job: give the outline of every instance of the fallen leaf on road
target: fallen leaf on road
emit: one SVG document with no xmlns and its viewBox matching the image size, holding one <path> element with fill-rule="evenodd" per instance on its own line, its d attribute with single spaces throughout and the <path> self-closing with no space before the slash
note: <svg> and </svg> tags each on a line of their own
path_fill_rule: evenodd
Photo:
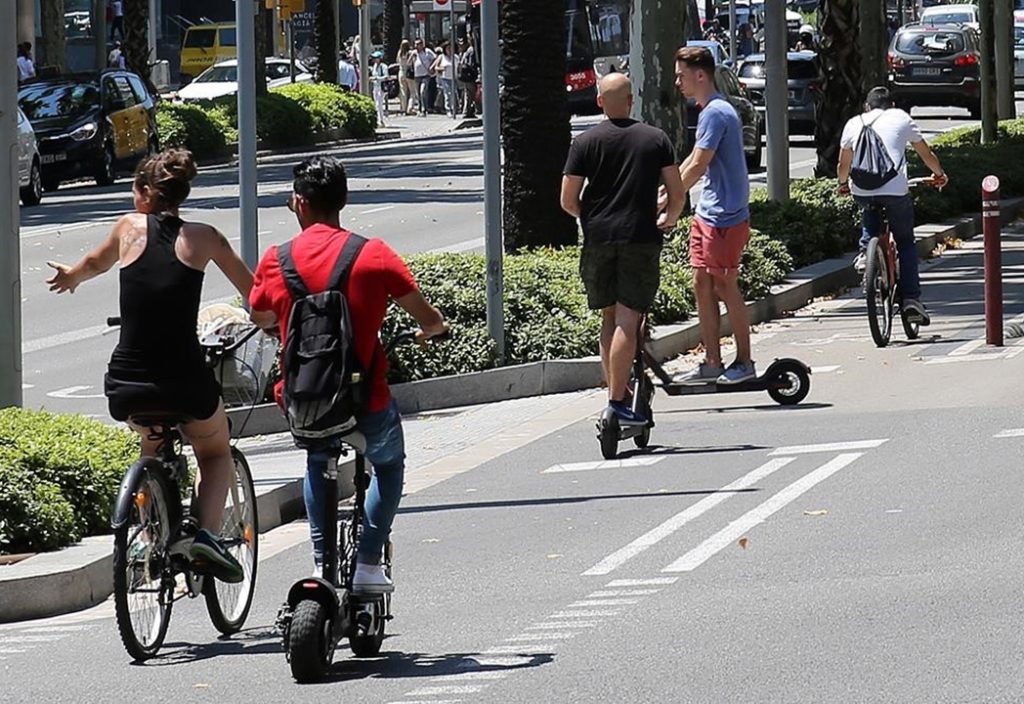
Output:
<svg viewBox="0 0 1024 704">
<path fill-rule="evenodd" d="M 828 509 L 818 509 L 816 510 L 803 510 L 804 515 L 809 516 L 824 516 L 828 514 Z"/>
<path fill-rule="evenodd" d="M 741 537 L 738 542 L 739 546 L 743 549 L 746 549 L 748 544 L 748 538 L 746 537 Z"/>
</svg>

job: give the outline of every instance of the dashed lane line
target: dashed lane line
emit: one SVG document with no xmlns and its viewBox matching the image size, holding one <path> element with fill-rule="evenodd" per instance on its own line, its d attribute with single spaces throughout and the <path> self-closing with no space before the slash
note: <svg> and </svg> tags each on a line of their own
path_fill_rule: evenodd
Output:
<svg viewBox="0 0 1024 704">
<path fill-rule="evenodd" d="M 776 448 L 768 456 L 809 454 L 819 453 L 842 452 L 860 450 L 874 449 L 887 442 L 888 438 L 868 440 L 791 446 Z"/>
</svg>

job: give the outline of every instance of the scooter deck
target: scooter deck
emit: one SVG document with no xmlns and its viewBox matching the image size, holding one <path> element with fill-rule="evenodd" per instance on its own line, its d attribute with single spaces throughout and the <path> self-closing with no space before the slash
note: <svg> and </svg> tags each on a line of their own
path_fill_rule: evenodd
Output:
<svg viewBox="0 0 1024 704">
<path fill-rule="evenodd" d="M 668 395 L 673 396 L 724 393 L 758 392 L 767 391 L 770 386 L 770 382 L 766 375 L 736 384 L 719 384 L 716 380 L 703 383 L 682 383 L 676 382 L 662 383 L 661 387 Z"/>
</svg>

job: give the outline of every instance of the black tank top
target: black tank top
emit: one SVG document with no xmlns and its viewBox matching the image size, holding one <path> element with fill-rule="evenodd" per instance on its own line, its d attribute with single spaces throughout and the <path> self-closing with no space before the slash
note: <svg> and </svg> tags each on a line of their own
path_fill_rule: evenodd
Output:
<svg viewBox="0 0 1024 704">
<path fill-rule="evenodd" d="M 179 260 L 175 251 L 175 243 L 183 223 L 180 218 L 167 214 L 147 216 L 147 242 L 142 254 L 136 261 L 120 269 L 120 307 L 121 325 L 119 342 L 113 353 L 110 364 L 111 372 L 120 376 L 152 381 L 163 379 L 188 376 L 205 363 L 196 330 L 204 272 L 189 267 Z"/>
</svg>

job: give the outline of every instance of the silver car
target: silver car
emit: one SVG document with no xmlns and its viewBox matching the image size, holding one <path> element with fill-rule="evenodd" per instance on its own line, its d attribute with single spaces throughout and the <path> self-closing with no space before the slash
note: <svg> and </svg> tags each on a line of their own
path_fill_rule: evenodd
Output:
<svg viewBox="0 0 1024 704">
<path fill-rule="evenodd" d="M 19 108 L 17 112 L 18 142 L 18 171 L 20 198 L 23 205 L 28 206 L 35 206 L 41 201 L 42 195 L 40 156 L 38 150 L 35 134 L 30 122 Z"/>
<path fill-rule="evenodd" d="M 1024 89 L 1024 24 L 1015 24 L 1014 29 L 1014 44 L 1015 66 L 1014 72 L 1016 89 Z"/>
<path fill-rule="evenodd" d="M 790 129 L 794 132 L 813 132 L 815 115 L 815 103 L 819 86 L 819 71 L 816 52 L 790 52 L 787 56 L 788 113 Z M 764 94 L 766 82 L 766 59 L 764 54 L 750 54 L 739 64 L 738 77 L 759 112 L 763 114 L 765 110 Z"/>
</svg>

